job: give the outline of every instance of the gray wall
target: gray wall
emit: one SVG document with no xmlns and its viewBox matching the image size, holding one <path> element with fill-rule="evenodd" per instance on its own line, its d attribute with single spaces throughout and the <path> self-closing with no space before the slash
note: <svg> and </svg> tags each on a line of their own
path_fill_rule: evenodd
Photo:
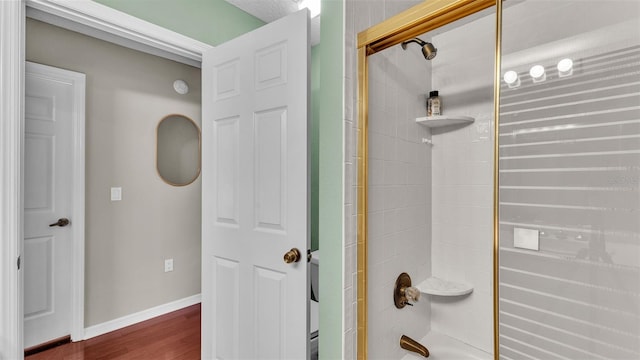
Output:
<svg viewBox="0 0 640 360">
<path fill-rule="evenodd" d="M 33 20 L 27 19 L 27 60 L 86 74 L 86 222 L 85 325 L 90 326 L 200 293 L 200 180 L 184 187 L 173 187 L 163 182 L 157 174 L 155 164 L 155 136 L 157 123 L 166 115 L 176 113 L 184 114 L 200 125 L 200 70 L 195 68 L 127 49 Z M 175 79 L 184 79 L 192 90 L 186 95 L 179 95 L 171 88 Z M 110 187 L 122 187 L 122 202 L 110 202 Z M 164 258 L 174 258 L 174 272 L 164 273 Z"/>
</svg>

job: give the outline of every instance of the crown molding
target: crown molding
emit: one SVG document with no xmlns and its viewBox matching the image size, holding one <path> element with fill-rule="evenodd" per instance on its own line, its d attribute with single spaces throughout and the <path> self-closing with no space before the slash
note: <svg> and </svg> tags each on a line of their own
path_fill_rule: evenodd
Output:
<svg viewBox="0 0 640 360">
<path fill-rule="evenodd" d="M 72 1 L 56 0 L 25 0 L 27 8 L 26 13 L 28 17 L 103 40 L 140 51 L 197 67 L 201 67 L 202 54 L 212 46 L 143 20 L 90 0 L 76 0 Z"/>
</svg>

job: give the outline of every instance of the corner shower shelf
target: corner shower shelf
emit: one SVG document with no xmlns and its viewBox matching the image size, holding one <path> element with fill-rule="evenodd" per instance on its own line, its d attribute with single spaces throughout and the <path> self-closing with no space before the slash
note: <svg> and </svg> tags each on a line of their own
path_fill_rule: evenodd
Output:
<svg viewBox="0 0 640 360">
<path fill-rule="evenodd" d="M 472 117 L 464 116 L 439 115 L 435 116 L 431 116 L 423 117 L 416 118 L 416 122 L 430 128 L 454 125 L 468 124 L 472 123 L 476 120 Z"/>
<path fill-rule="evenodd" d="M 445 280 L 435 277 L 431 277 L 415 286 L 422 293 L 431 295 L 446 296 L 457 296 L 469 294 L 473 291 L 473 286 L 469 284 L 456 282 Z"/>
</svg>

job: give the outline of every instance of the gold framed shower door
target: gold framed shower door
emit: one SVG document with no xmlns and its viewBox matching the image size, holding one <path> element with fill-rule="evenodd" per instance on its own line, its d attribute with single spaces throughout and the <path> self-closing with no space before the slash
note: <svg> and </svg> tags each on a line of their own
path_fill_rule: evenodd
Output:
<svg viewBox="0 0 640 360">
<path fill-rule="evenodd" d="M 495 5 L 496 9 L 495 71 L 494 82 L 494 161 L 493 230 L 493 318 L 494 340 L 494 358 L 499 359 L 498 328 L 498 265 L 499 235 L 498 162 L 499 154 L 498 149 L 499 109 L 502 24 L 502 0 L 431 0 L 417 5 L 359 33 L 357 39 L 358 91 L 357 107 L 358 111 L 357 184 L 357 332 L 357 359 L 367 359 L 367 240 L 368 170 L 368 56 L 429 31 L 433 30 Z"/>
</svg>

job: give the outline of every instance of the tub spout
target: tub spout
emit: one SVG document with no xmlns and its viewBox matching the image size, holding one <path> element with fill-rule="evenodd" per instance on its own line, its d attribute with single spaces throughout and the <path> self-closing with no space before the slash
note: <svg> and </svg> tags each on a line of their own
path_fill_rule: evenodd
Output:
<svg viewBox="0 0 640 360">
<path fill-rule="evenodd" d="M 429 352 L 427 348 L 421 344 L 409 337 L 403 334 L 400 340 L 400 344 L 401 348 L 411 351 L 415 352 L 425 357 L 429 357 Z"/>
</svg>

